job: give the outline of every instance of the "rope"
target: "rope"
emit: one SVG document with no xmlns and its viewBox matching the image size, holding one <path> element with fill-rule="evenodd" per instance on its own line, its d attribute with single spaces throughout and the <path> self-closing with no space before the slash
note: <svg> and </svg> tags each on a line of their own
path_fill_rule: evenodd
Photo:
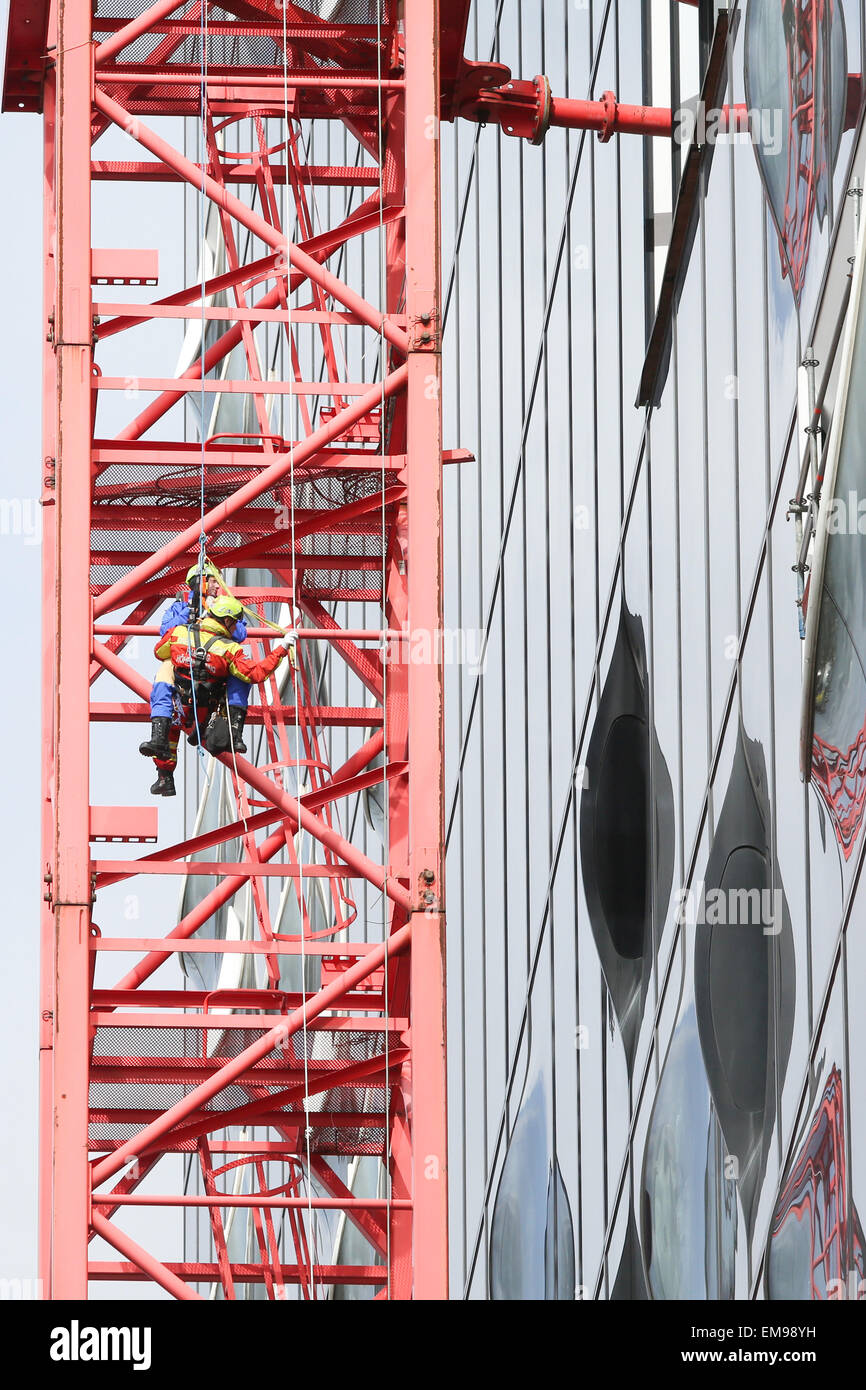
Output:
<svg viewBox="0 0 866 1390">
<path fill-rule="evenodd" d="M 205 136 L 207 113 L 206 91 L 208 72 L 208 0 L 202 0 L 200 18 L 200 124 L 198 139 L 202 183 L 199 192 L 199 219 L 201 286 L 200 349 L 200 433 L 201 447 L 200 470 L 200 525 L 198 571 L 198 590 L 199 622 L 204 615 L 204 601 L 201 591 L 205 573 L 207 539 L 204 525 L 205 507 L 205 457 L 206 453 L 205 384 L 206 331 L 205 298 L 206 283 L 205 244 L 206 159 Z M 195 726 L 199 759 L 203 764 L 205 759 L 201 729 L 199 724 L 190 626 L 187 626 L 187 649 L 191 682 L 193 722 Z"/>
<path fill-rule="evenodd" d="M 303 863 L 304 831 L 299 818 L 298 829 L 298 895 L 300 946 L 304 1093 L 304 1141 L 306 1162 L 307 1220 L 312 1242 L 311 1294 L 315 1297 L 315 1273 L 318 1262 L 317 1220 L 312 1204 L 311 1127 L 309 1121 L 309 1057 L 307 1015 L 306 967 Z M 289 350 L 290 389 L 288 402 L 289 419 L 290 526 L 293 576 L 297 575 L 296 554 L 295 484 L 294 464 L 295 442 L 298 425 L 298 399 L 294 389 L 294 367 L 291 349 L 292 333 L 291 279 L 288 275 L 286 301 Z M 282 223 L 288 249 L 288 221 L 291 158 L 289 126 L 287 13 L 282 5 L 282 32 L 284 125 L 286 142 L 284 202 Z M 300 805 L 301 785 L 300 729 L 299 704 L 303 688 L 297 661 L 291 664 L 295 698 L 295 759 L 296 795 Z M 296 592 L 293 578 L 293 621 L 296 616 Z"/>
<path fill-rule="evenodd" d="M 379 302 L 381 306 L 379 359 L 382 387 L 380 410 L 381 496 L 380 522 L 382 559 L 382 593 L 381 597 L 383 624 L 387 628 L 387 565 L 385 433 L 386 415 L 385 383 L 387 350 L 384 332 L 387 287 L 384 230 L 384 175 L 382 75 L 382 0 L 377 0 L 376 14 L 377 32 L 377 127 L 379 171 Z M 386 950 L 384 961 L 383 1002 L 386 1107 L 386 1158 L 385 1165 L 387 1298 L 391 1299 L 391 1203 L 392 1197 L 391 1158 L 389 1042 L 389 954 Z M 387 771 L 388 745 L 387 714 L 387 639 L 382 635 L 383 722 L 382 788 L 383 794 L 383 864 L 384 870 L 382 890 L 383 920 L 383 938 L 388 934 L 388 912 L 387 881 L 390 857 L 389 793 Z"/>
</svg>

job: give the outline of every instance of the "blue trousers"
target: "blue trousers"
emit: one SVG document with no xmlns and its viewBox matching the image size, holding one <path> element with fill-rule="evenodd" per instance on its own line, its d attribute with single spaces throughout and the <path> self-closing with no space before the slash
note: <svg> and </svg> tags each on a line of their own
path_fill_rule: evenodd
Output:
<svg viewBox="0 0 866 1390">
<path fill-rule="evenodd" d="M 156 680 L 152 687 L 150 698 L 151 718 L 162 717 L 172 718 L 174 714 L 174 707 L 173 703 L 174 687 L 166 682 Z M 228 675 L 226 685 L 226 697 L 228 706 L 235 706 L 246 710 L 249 700 L 251 685 L 235 676 Z"/>
</svg>

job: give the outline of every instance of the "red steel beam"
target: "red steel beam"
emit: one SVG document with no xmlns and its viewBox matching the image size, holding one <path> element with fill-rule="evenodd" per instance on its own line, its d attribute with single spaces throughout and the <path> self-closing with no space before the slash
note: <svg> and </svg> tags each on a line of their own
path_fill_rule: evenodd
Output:
<svg viewBox="0 0 866 1390">
<path fill-rule="evenodd" d="M 234 1195 L 221 1192 L 203 1195 L 191 1194 L 162 1194 L 161 1193 L 93 1194 L 93 1205 L 144 1206 L 170 1207 L 175 1206 L 194 1207 L 259 1208 L 268 1206 L 277 1209 L 295 1209 L 344 1210 L 354 1207 L 368 1210 L 411 1209 L 412 1202 L 397 1199 L 364 1197 L 326 1198 L 300 1196 L 292 1197 L 263 1193 Z"/>
<path fill-rule="evenodd" d="M 327 727 L 362 728 L 379 725 L 383 722 L 383 710 L 363 706 L 353 707 L 328 707 L 308 706 L 306 712 L 311 722 L 321 728 Z M 150 720 L 149 704 L 126 702 L 95 702 L 91 704 L 90 714 L 91 722 L 145 722 Z M 269 706 L 271 718 L 292 723 L 295 716 L 295 706 Z M 264 706 L 250 704 L 247 722 L 253 727 L 264 723 Z"/>
<path fill-rule="evenodd" d="M 381 1266 L 315 1265 L 316 1278 L 324 1285 L 335 1284 L 353 1286 L 379 1286 L 386 1280 L 386 1274 Z M 96 1281 L 142 1281 L 152 1277 L 133 1262 L 91 1261 L 88 1268 L 89 1277 Z M 219 1264 L 166 1262 L 162 1268 L 179 1279 L 187 1282 L 220 1283 Z M 230 1270 L 233 1282 L 237 1284 L 263 1284 L 266 1277 L 261 1265 L 231 1263 Z M 282 1281 L 287 1284 L 300 1283 L 308 1277 L 308 1271 L 296 1265 L 280 1264 L 279 1271 Z"/>
<path fill-rule="evenodd" d="M 87 1107 L 89 966 L 87 962 L 92 894 L 89 869 L 89 768 L 87 731 L 89 702 L 89 554 L 85 543 L 90 511 L 89 489 L 82 485 L 82 465 L 89 457 L 91 437 L 90 385 L 93 356 L 90 305 L 90 59 L 91 9 L 89 0 L 69 0 L 57 9 L 56 280 L 49 303 L 53 304 L 57 424 L 55 468 L 55 576 L 52 670 L 44 675 L 54 692 L 53 729 L 54 762 L 52 783 L 44 792 L 53 807 L 53 843 L 48 847 L 50 892 L 54 905 L 56 1003 L 53 1010 L 53 1129 L 51 1289 L 54 1299 L 86 1297 L 89 1184 L 87 1168 Z"/>
<path fill-rule="evenodd" d="M 172 63 L 162 69 L 142 70 L 140 65 L 131 64 L 104 66 L 99 61 L 97 49 L 97 63 L 94 76 L 97 82 L 110 85 L 127 83 L 148 88 L 142 95 L 147 98 L 157 86 L 183 86 L 200 81 L 200 66 L 191 64 Z M 344 70 L 333 70 L 324 75 L 289 69 L 285 76 L 293 91 L 308 89 L 326 89 L 384 91 L 402 91 L 405 85 L 401 79 L 378 78 L 365 73 L 357 73 Z M 243 79 L 244 88 L 261 89 L 263 97 L 269 88 L 282 99 L 284 78 L 282 69 L 276 68 L 266 73 L 246 72 Z M 234 68 L 215 64 L 208 67 L 208 79 L 211 84 L 219 84 L 226 79 L 233 80 Z"/>
<path fill-rule="evenodd" d="M 182 175 L 163 161 L 123 161 L 93 160 L 91 168 L 92 181 L 119 180 L 134 182 L 160 182 L 173 183 L 185 181 Z M 301 174 L 302 181 L 309 186 L 358 187 L 378 185 L 379 175 L 376 169 L 360 166 L 306 166 Z M 258 180 L 255 170 L 248 164 L 227 165 L 223 164 L 223 177 L 226 182 L 236 184 L 254 184 Z M 286 165 L 277 163 L 267 165 L 276 182 L 285 182 Z"/>
<path fill-rule="evenodd" d="M 445 1017 L 443 690 L 440 663 L 408 663 L 409 748 L 408 819 L 410 831 L 409 876 L 413 929 L 410 977 L 412 1007 L 411 1070 L 413 1128 L 412 1191 L 414 1202 L 411 1257 L 415 1298 L 445 1299 L 448 1291 Z M 416 0 L 405 12 L 406 69 L 407 75 L 405 135 L 406 215 L 406 307 L 410 325 L 409 377 L 407 396 L 407 483 L 408 613 L 410 629 L 434 633 L 442 631 L 441 303 L 439 277 L 439 140 L 428 138 L 430 114 L 438 122 L 440 104 L 438 0 Z"/>
<path fill-rule="evenodd" d="M 55 994 L 55 938 L 53 905 L 43 892 L 40 907 L 39 1126 L 38 1268 L 46 1298 L 52 1298 L 53 1173 L 53 1085 Z M 41 664 L 43 675 L 53 671 L 54 650 L 53 609 L 56 599 L 56 507 L 53 489 L 43 480 L 41 500 L 43 505 Z M 41 860 L 45 872 L 51 873 L 54 837 L 52 791 L 54 772 L 54 693 L 52 680 L 43 678 L 41 720 Z M 56 246 L 55 186 L 56 178 L 54 151 L 56 83 L 52 74 L 44 86 L 44 165 L 43 248 Z M 56 364 L 53 344 L 43 335 L 42 457 L 56 458 Z M 45 253 L 43 271 L 43 304 L 52 306 L 55 295 L 55 258 Z M 56 28 L 51 37 L 56 41 Z"/>
</svg>

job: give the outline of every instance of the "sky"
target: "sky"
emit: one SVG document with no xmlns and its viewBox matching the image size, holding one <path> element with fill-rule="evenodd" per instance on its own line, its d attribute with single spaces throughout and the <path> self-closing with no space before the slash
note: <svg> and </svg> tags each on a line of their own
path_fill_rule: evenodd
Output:
<svg viewBox="0 0 866 1390">
<path fill-rule="evenodd" d="M 41 549 L 39 535 L 41 356 L 41 117 L 9 114 L 0 117 L 0 153 L 9 198 L 3 233 L 5 273 L 5 329 L 0 346 L 2 358 L 4 437 L 0 516 L 0 591 L 9 598 L 8 635 L 12 643 L 0 703 L 4 746 L 3 795 L 0 807 L 5 916 L 0 986 L 0 1093 L 6 1137 L 0 1169 L 0 1278 L 36 1278 L 36 1230 L 39 882 L 40 688 L 40 591 Z M 5 52 L 5 13 L 1 51 Z"/>
</svg>

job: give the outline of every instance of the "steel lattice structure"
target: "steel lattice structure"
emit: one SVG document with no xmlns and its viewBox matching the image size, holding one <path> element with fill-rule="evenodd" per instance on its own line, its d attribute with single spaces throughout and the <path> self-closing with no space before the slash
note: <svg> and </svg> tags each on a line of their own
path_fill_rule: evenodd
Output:
<svg viewBox="0 0 866 1390">
<path fill-rule="evenodd" d="M 193 1286 L 219 1280 L 226 1298 L 252 1280 L 278 1298 L 288 1285 L 374 1284 L 381 1297 L 444 1297 L 447 1291 L 441 666 L 408 662 L 404 643 L 382 631 L 440 630 L 440 442 L 437 216 L 438 194 L 438 5 L 415 0 L 400 23 L 390 2 L 375 22 L 323 22 L 316 6 L 239 4 L 225 11 L 162 0 L 138 15 L 101 18 L 80 0 L 56 8 L 12 17 L 6 104 L 16 54 L 27 71 L 31 19 L 47 41 L 25 95 L 45 111 L 46 344 L 44 357 L 45 665 L 41 1259 L 49 1297 L 84 1297 L 91 1278 L 148 1278 L 179 1298 L 199 1297 Z M 198 550 L 200 466 L 208 543 L 222 568 L 253 564 L 273 576 L 266 599 L 293 602 L 305 616 L 299 648 L 324 637 L 370 693 L 369 708 L 316 708 L 302 658 L 295 703 L 253 705 L 249 721 L 266 723 L 264 765 L 237 757 L 235 785 L 242 820 L 142 858 L 101 861 L 93 841 L 152 841 L 157 819 L 152 807 L 90 805 L 87 730 L 96 749 L 103 724 L 146 719 L 148 684 L 123 658 L 124 645 L 163 607 Z M 204 357 L 207 373 L 243 344 L 245 379 L 218 385 L 252 396 L 258 424 L 254 436 L 209 441 L 204 460 L 186 438 L 148 440 L 147 432 L 184 393 L 202 388 L 200 357 L 178 382 L 172 368 L 136 384 L 153 399 L 114 437 L 99 437 L 99 397 L 125 383 L 100 371 L 101 344 L 152 318 L 205 319 L 200 284 L 145 307 L 95 300 L 92 283 L 129 284 L 152 278 L 148 256 L 91 247 L 90 186 L 106 180 L 121 199 L 126 180 L 186 181 L 218 208 L 229 268 L 205 293 L 230 290 L 228 304 L 208 312 L 224 326 Z M 320 987 L 304 997 L 278 988 L 239 991 L 234 1047 L 211 1050 L 206 1039 L 218 1025 L 206 994 L 147 987 L 157 967 L 249 879 L 257 902 L 258 940 L 204 945 L 264 956 L 270 984 L 280 983 L 280 954 L 323 956 Z M 207 867 L 219 884 L 177 927 L 123 940 L 99 912 L 102 889 L 143 872 L 187 874 L 186 855 L 236 837 L 244 844 L 238 863 Z M 209 1208 L 214 1264 L 169 1264 L 122 1232 L 123 1208 L 136 1202 Z M 334 926 L 324 941 L 272 933 L 263 885 L 269 873 L 294 881 L 306 931 L 305 892 L 323 877 L 332 892 Z M 340 799 L 387 780 L 389 863 L 375 863 L 339 832 Z M 368 1266 L 317 1268 L 305 1222 L 312 1209 L 338 1207 L 370 1243 Z M 376 303 L 327 266 L 349 239 L 373 232 L 386 239 L 385 303 Z M 297 132 L 308 121 L 343 121 L 368 155 L 357 168 L 311 167 Z M 355 1198 L 332 1167 L 333 1156 L 378 1151 L 390 1169 L 385 1198 Z M 360 878 L 384 891 L 388 919 L 381 944 L 352 939 L 351 882 Z M 314 231 L 307 197 L 311 185 L 359 185 L 367 199 L 338 225 Z M 201 1167 L 204 1194 L 137 1189 L 167 1153 L 192 1153 Z M 242 1267 L 228 1261 L 224 1228 L 226 1207 L 254 1208 L 260 1258 Z M 252 327 L 267 320 L 283 328 L 292 381 L 263 381 Z M 235 39 L 236 63 L 209 63 L 205 75 L 177 55 L 204 24 Z M 375 603 L 384 618 L 368 631 L 342 631 L 328 609 L 346 594 L 345 572 L 360 571 L 353 598 Z M 363 380 L 350 382 L 338 361 L 337 335 L 368 331 L 382 349 Z M 203 116 L 204 160 L 195 164 L 155 129 L 161 115 Z M 321 769 L 301 803 L 282 788 L 290 725 L 299 729 L 306 762 Z M 343 766 L 322 774 L 316 729 L 355 728 L 356 750 Z M 297 440 L 273 436 L 263 397 L 293 393 L 303 427 Z M 134 952 L 138 963 L 110 990 L 93 989 L 95 956 L 106 950 Z M 93 144 L 116 124 L 142 147 L 139 162 L 101 161 Z M 253 121 L 260 144 L 239 170 L 228 167 L 224 137 L 241 119 Z M 221 1172 L 243 1162 L 256 1175 L 251 1196 L 216 1200 Z M 307 324 L 319 335 L 319 380 L 302 375 L 297 336 Z M 313 1066 L 296 1041 L 313 1029 L 331 1041 L 330 1060 Z M 130 687 L 132 703 L 99 701 L 102 671 Z M 313 1131 L 312 1169 L 326 1198 L 302 1191 L 306 1130 Z M 99 1234 L 122 1259 L 88 1264 L 88 1240 Z M 318 865 L 300 863 L 292 848 L 299 829 L 319 848 Z M 349 1098 L 342 1113 L 304 1109 L 322 1091 Z M 245 1119 L 270 1136 L 243 1144 L 222 1137 Z M 281 223 L 279 181 L 289 186 L 298 240 Z M 279 1253 L 274 1222 L 285 1211 L 294 1254 Z M 265 1161 L 282 1161 L 287 1178 L 275 1192 L 265 1181 Z M 290 115 L 276 152 L 267 145 L 266 122 Z M 352 1112 L 352 1096 L 376 1095 L 375 1112 Z M 240 255 L 232 227 L 249 230 L 250 256 Z M 290 507 L 293 526 L 274 529 L 275 508 Z M 125 1101 L 93 1103 L 119 1081 Z M 168 1106 L 153 1099 L 173 1084 L 181 1098 Z"/>
</svg>

